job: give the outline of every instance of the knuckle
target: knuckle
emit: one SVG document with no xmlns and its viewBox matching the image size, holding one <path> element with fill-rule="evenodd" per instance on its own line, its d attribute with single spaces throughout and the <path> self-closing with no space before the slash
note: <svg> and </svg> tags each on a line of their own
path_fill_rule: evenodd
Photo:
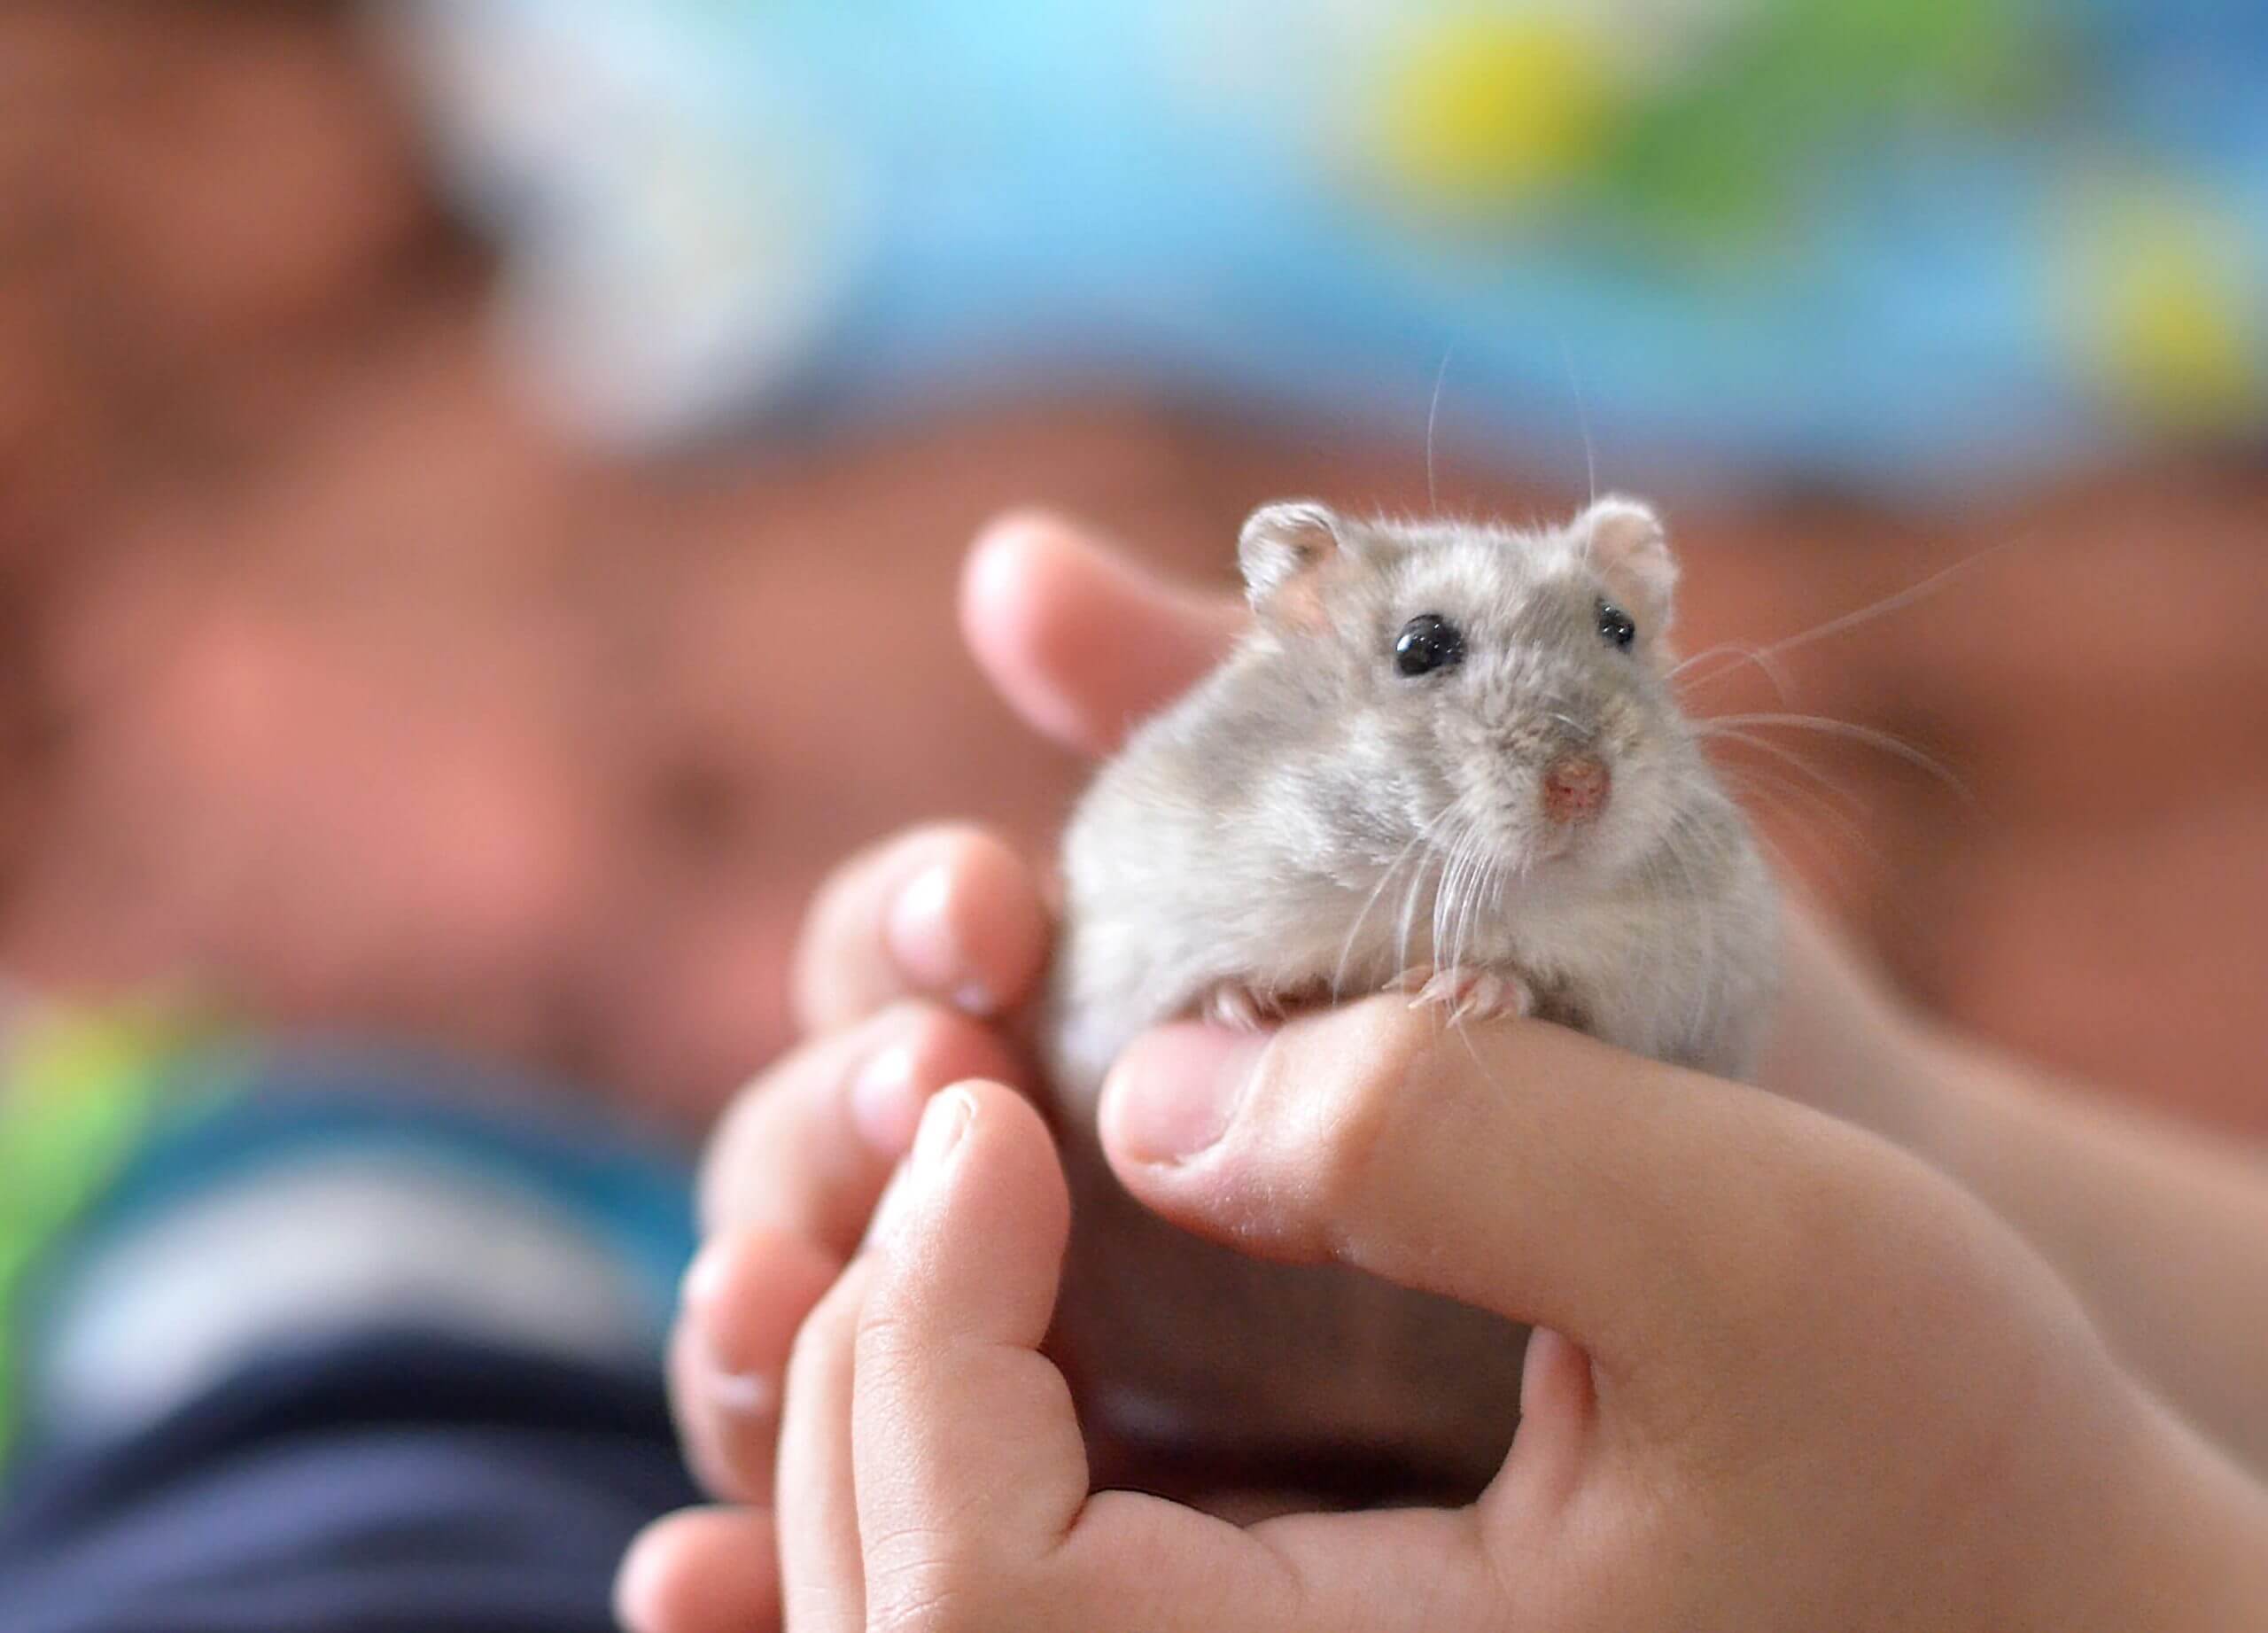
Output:
<svg viewBox="0 0 2268 1633">
<path fill-rule="evenodd" d="M 901 1397 L 918 1393 L 923 1365 L 933 1340 L 919 1329 L 887 1283 L 866 1303 L 858 1319 L 856 1364 L 861 1388 L 883 1396 Z"/>
</svg>

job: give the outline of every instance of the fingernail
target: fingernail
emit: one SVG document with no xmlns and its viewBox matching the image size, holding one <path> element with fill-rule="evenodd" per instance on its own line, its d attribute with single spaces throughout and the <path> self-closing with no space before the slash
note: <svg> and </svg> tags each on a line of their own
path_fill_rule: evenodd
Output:
<svg viewBox="0 0 2268 1633">
<path fill-rule="evenodd" d="M 680 1305 L 686 1313 L 697 1318 L 704 1317 L 713 1306 L 726 1274 L 728 1256 L 721 1241 L 713 1240 L 702 1246 L 690 1261 L 680 1285 Z"/>
<path fill-rule="evenodd" d="M 975 1105 L 967 1090 L 957 1089 L 945 1092 L 934 1098 L 923 1113 L 910 1165 L 913 1174 L 923 1178 L 932 1178 L 942 1169 L 961 1140 L 973 1119 Z"/>
<path fill-rule="evenodd" d="M 673 1551 L 668 1548 L 664 1531 L 658 1524 L 650 1525 L 633 1540 L 617 1572 L 612 1591 L 612 1607 L 617 1621 L 628 1633 L 656 1633 L 664 1624 L 662 1614 L 663 1582 L 673 1569 Z"/>
<path fill-rule="evenodd" d="M 769 1416 L 778 1409 L 780 1395 L 778 1380 L 764 1367 L 745 1365 L 741 1357 L 732 1354 L 732 1324 L 718 1298 L 729 1278 L 730 1249 L 720 1240 L 703 1246 L 690 1263 L 680 1286 L 681 1318 L 691 1323 L 693 1345 L 703 1391 L 721 1409 L 746 1417 Z"/>
<path fill-rule="evenodd" d="M 935 992 L 956 992 L 967 984 L 964 958 L 949 919 L 953 882 L 949 866 L 939 861 L 920 871 L 901 890 L 888 913 L 885 932 L 889 953 L 905 976 L 918 986 Z"/>
<path fill-rule="evenodd" d="M 959 984 L 951 996 L 951 1002 L 964 1014 L 975 1019 L 988 1019 L 997 1012 L 998 1006 L 987 987 L 979 980 L 972 978 Z"/>
<path fill-rule="evenodd" d="M 889 1239 L 922 1184 L 935 1178 L 959 1143 L 973 1117 L 974 1104 L 965 1090 L 948 1090 L 933 1098 L 923 1110 L 912 1152 L 887 1183 L 859 1248 L 862 1254 Z"/>
<path fill-rule="evenodd" d="M 922 1102 L 916 1085 L 917 1054 L 911 1040 L 901 1038 L 882 1044 L 855 1073 L 848 1091 L 851 1121 L 870 1147 L 883 1156 L 894 1159 L 903 1155 L 912 1143 L 920 1118 Z"/>
<path fill-rule="evenodd" d="M 1216 1143 L 1225 1131 L 1268 1041 L 1268 1035 L 1232 1032 L 1209 1026 L 1181 1025 L 1155 1030 L 1140 1038 L 1122 1055 L 1105 1086 L 1104 1116 L 1110 1142 L 1136 1161 L 1151 1163 L 1184 1163 Z"/>
<path fill-rule="evenodd" d="M 732 1371 L 718 1364 L 715 1357 L 703 1353 L 701 1367 L 701 1388 L 712 1403 L 730 1414 L 747 1419 L 764 1419 L 775 1415 L 781 1404 L 778 1381 L 766 1372 Z"/>
</svg>

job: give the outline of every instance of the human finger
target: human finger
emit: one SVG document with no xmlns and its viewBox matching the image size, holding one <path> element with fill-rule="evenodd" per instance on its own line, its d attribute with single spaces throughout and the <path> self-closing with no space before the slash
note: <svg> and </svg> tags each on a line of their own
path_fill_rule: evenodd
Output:
<svg viewBox="0 0 2268 1633">
<path fill-rule="evenodd" d="M 1044 971 L 1050 929 L 1036 876 L 1022 858 L 1000 838 L 970 825 L 936 825 L 905 832 L 863 851 L 836 869 L 816 893 L 792 960 L 791 995 L 798 1023 L 806 1031 L 828 1031 L 862 1021 L 886 1005 L 911 997 L 932 999 L 982 1018 L 997 1015 L 1028 1000 Z"/>
<path fill-rule="evenodd" d="M 1060 1532 L 1088 1494 L 1088 1466 L 1068 1388 L 1059 1370 L 1038 1351 L 1052 1317 L 1068 1233 L 1068 1186 L 1039 1115 L 1022 1097 L 995 1083 L 956 1085 L 931 1101 L 905 1172 L 876 1225 L 877 1284 L 859 1337 L 862 1388 L 857 1415 L 863 1520 L 876 1536 L 934 1531 L 934 1515 L 951 1512 L 980 1534 L 1008 1539 Z"/>
<path fill-rule="evenodd" d="M 1086 754 L 1101 754 L 1115 747 L 1130 726 L 1175 698 L 1218 663 L 1247 620 L 1241 599 L 1167 584 L 1072 524 L 1044 514 L 1021 511 L 998 519 L 979 536 L 964 568 L 959 610 L 965 641 L 998 690 L 1016 712 L 1043 734 Z"/>
<path fill-rule="evenodd" d="M 704 1243 L 687 1273 L 668 1349 L 666 1370 L 673 1411 L 687 1464 L 708 1492 L 729 1502 L 770 1503 L 784 1378 L 796 1333 L 841 1272 L 843 1260 L 804 1237 L 764 1225 L 726 1232 Z"/>
<path fill-rule="evenodd" d="M 976 1021 L 937 1005 L 907 999 L 854 1026 L 792 1050 L 756 1078 L 729 1106 L 703 1154 L 698 1195 L 704 1232 L 762 1225 L 806 1236 L 846 1258 L 862 1237 L 877 1197 L 909 1145 L 923 1104 L 936 1089 L 968 1076 L 1014 1077 L 1019 1063 L 1001 1036 Z"/>
<path fill-rule="evenodd" d="M 1772 1322 L 1816 1290 L 1817 1278 L 1872 1257 L 1870 1208 L 1896 1188 L 1905 1159 L 1860 1132 L 1772 1095 L 1628 1054 L 1564 1029 L 1530 1021 L 1454 1029 L 1388 995 L 1247 1037 L 1193 1025 L 1165 1028 L 1136 1040 L 1105 1087 L 1100 1127 L 1115 1172 L 1137 1196 L 1173 1222 L 1262 1255 L 1304 1261 L 1332 1259 L 1568 1335 L 1594 1358 L 1604 1385 L 1628 1384 L 1649 1364 L 1672 1357 L 1689 1374 L 1714 1364 L 1755 1366 L 1775 1340 Z"/>
<path fill-rule="evenodd" d="M 632 1544 L 617 1573 L 614 1595 L 616 1618 L 628 1633 L 779 1633 L 781 1623 L 773 1517 L 765 1510 L 742 1507 L 708 1507 L 680 1511 L 650 1523 Z"/>
<path fill-rule="evenodd" d="M 1042 1124 L 1027 1102 L 999 1085 L 978 1083 L 949 1088 L 931 1103 L 907 1169 L 876 1223 L 874 1277 L 858 1334 L 853 1440 L 870 1616 L 876 1625 L 1133 1627 L 1185 1633 L 1231 1626 L 1251 1633 L 1390 1633 L 1479 1625 L 1493 1582 L 1476 1518 L 1441 1511 L 1274 1520 L 1252 1531 L 1158 1498 L 1122 1491 L 1088 1497 L 1088 1467 L 1064 1379 L 1037 1351 L 1054 1305 L 1069 1218 L 1064 1180 Z"/>
<path fill-rule="evenodd" d="M 852 1414 L 856 1384 L 856 1341 L 872 1277 L 873 1260 L 854 1260 L 799 1330 L 788 1367 L 780 1453 L 780 1489 L 785 1498 L 777 1512 L 782 1597 L 786 1622 L 796 1633 L 858 1633 L 866 1627 L 866 1563 L 861 1546 L 852 1451 Z"/>
</svg>

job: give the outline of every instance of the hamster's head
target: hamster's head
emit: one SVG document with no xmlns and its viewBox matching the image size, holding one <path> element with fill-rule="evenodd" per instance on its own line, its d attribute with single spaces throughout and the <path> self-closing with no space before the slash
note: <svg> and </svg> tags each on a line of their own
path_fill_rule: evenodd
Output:
<svg viewBox="0 0 2268 1633">
<path fill-rule="evenodd" d="M 1674 702 L 1666 643 L 1677 567 L 1652 509 L 1630 499 L 1602 498 L 1564 526 L 1523 531 L 1458 523 L 1363 521 L 1305 501 L 1267 506 L 1252 515 L 1240 535 L 1239 559 L 1263 641 L 1289 671 L 1285 680 L 1323 706 L 1318 751 L 1301 777 L 1332 827 L 1373 859 L 1424 839 L 1443 856 L 1459 850 L 1501 863 L 1513 877 L 1572 870 L 1612 876 L 1636 865 L 1672 836 L 1702 772 L 1692 730 Z"/>
</svg>

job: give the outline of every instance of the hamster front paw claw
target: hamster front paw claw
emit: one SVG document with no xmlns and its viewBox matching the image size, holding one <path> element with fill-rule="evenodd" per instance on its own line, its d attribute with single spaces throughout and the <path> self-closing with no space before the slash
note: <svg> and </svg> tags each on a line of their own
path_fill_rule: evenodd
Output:
<svg viewBox="0 0 2268 1633">
<path fill-rule="evenodd" d="M 1525 981 L 1494 969 L 1454 966 L 1446 969 L 1418 968 L 1405 972 L 1395 984 L 1402 991 L 1417 988 L 1411 1007 L 1430 1007 L 1447 1010 L 1450 1022 L 1526 1017 L 1534 1012 L 1534 996 Z"/>
<path fill-rule="evenodd" d="M 1257 1031 L 1283 1016 L 1282 1007 L 1273 996 L 1239 983 L 1223 983 L 1208 991 L 1199 1007 L 1202 1015 L 1209 1022 L 1238 1031 Z"/>
</svg>

